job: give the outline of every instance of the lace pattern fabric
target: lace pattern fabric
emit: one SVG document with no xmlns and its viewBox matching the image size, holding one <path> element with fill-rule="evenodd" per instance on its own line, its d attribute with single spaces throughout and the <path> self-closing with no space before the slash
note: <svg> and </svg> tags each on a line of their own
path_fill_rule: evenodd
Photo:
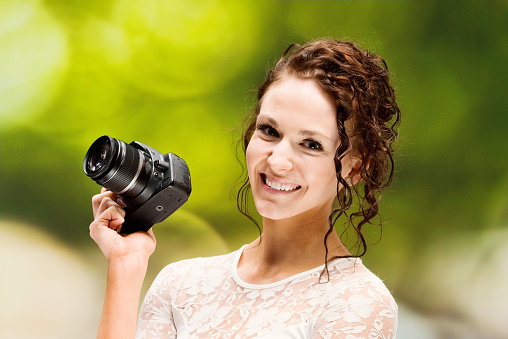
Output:
<svg viewBox="0 0 508 339">
<path fill-rule="evenodd" d="M 136 338 L 175 338 L 179 339 L 214 338 L 260 338 L 264 339 L 281 338 L 342 338 L 346 339 L 363 338 L 395 338 L 397 319 L 397 305 L 382 281 L 367 269 L 359 259 L 337 259 L 329 264 L 329 281 L 319 280 L 323 266 L 296 275 L 275 283 L 264 285 L 252 285 L 241 280 L 237 273 L 237 264 L 242 252 L 243 248 L 227 255 L 215 257 L 190 259 L 171 264 L 162 270 L 150 288 L 141 307 Z"/>
</svg>

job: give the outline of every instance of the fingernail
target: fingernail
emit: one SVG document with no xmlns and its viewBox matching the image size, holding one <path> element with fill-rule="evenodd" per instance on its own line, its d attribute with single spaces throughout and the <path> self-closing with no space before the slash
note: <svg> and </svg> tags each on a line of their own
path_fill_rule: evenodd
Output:
<svg viewBox="0 0 508 339">
<path fill-rule="evenodd" d="M 116 201 L 118 205 L 119 205 L 123 208 L 127 206 L 126 205 L 120 197 L 116 199 Z"/>
</svg>

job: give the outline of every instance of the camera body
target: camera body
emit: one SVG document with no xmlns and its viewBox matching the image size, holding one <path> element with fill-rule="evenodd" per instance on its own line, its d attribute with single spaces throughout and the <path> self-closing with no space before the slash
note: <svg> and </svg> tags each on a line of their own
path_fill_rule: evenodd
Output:
<svg viewBox="0 0 508 339">
<path fill-rule="evenodd" d="M 104 136 L 97 139 L 89 149 L 85 157 L 83 166 L 85 174 L 100 185 L 119 195 L 126 205 L 125 210 L 126 214 L 124 223 L 121 228 L 121 234 L 127 234 L 139 231 L 146 231 L 155 224 L 162 222 L 186 202 L 191 192 L 190 172 L 186 163 L 183 159 L 172 153 L 163 154 L 147 145 L 134 141 L 128 144 L 108 136 Z"/>
</svg>

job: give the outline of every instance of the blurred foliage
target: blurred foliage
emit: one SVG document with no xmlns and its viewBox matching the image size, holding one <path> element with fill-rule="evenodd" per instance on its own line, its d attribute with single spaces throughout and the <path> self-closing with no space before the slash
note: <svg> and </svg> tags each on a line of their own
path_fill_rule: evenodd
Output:
<svg viewBox="0 0 508 339">
<path fill-rule="evenodd" d="M 90 197 L 100 189 L 82 173 L 82 160 L 87 149 L 96 138 L 105 134 L 129 142 L 136 139 L 163 152 L 174 152 L 186 160 L 191 170 L 193 193 L 174 219 L 155 227 L 164 238 L 176 237 L 168 247 L 189 248 L 184 254 L 197 254 L 203 234 L 210 235 L 205 255 L 237 248 L 257 235 L 256 227 L 236 211 L 234 182 L 241 172 L 236 156 L 235 142 L 243 115 L 254 106 L 252 91 L 262 80 L 267 69 L 289 44 L 326 36 L 352 40 L 386 58 L 403 114 L 394 185 L 385 193 L 381 211 L 386 224 L 381 242 L 369 248 L 366 260 L 401 297 L 411 293 L 411 278 L 405 273 L 413 259 L 424 254 L 429 243 L 506 227 L 508 144 L 506 131 L 508 125 L 506 83 L 508 76 L 508 3 L 503 0 L 484 2 L 439 1 L 220 1 L 94 0 L 85 2 L 61 0 L 0 0 L 0 130 L 1 152 L 0 205 L 2 217 L 33 224 L 73 246 L 86 249 L 90 244 L 87 226 L 91 220 Z M 176 261 L 164 248 L 159 256 Z M 178 227 L 188 227 L 189 231 L 176 235 Z M 374 231 L 368 236 L 376 242 L 379 235 Z"/>
</svg>

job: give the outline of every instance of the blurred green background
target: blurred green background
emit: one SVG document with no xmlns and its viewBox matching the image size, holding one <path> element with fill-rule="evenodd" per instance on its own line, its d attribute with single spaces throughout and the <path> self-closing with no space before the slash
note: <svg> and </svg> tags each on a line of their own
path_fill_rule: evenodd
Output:
<svg viewBox="0 0 508 339">
<path fill-rule="evenodd" d="M 174 152 L 186 160 L 191 170 L 193 191 L 187 204 L 155 229 L 159 244 L 149 268 L 145 291 L 159 270 L 172 261 L 190 257 L 220 254 L 233 250 L 257 237 L 256 227 L 235 210 L 235 181 L 241 173 L 235 144 L 243 115 L 253 107 L 256 90 L 267 70 L 290 43 L 325 37 L 351 40 L 384 57 L 389 66 L 403 116 L 397 153 L 395 182 L 385 194 L 381 212 L 386 223 L 380 243 L 375 230 L 368 235 L 372 244 L 364 261 L 391 289 L 400 306 L 399 338 L 508 338 L 508 226 L 508 137 L 507 90 L 508 68 L 508 1 L 322 1 L 154 0 L 79 1 L 0 0 L 0 300 L 0 338 L 89 338 L 95 336 L 101 311 L 106 264 L 88 234 L 88 226 L 92 219 L 90 199 L 100 188 L 81 172 L 84 154 L 94 140 L 104 134 L 129 142 L 138 140 L 163 152 Z"/>
</svg>

